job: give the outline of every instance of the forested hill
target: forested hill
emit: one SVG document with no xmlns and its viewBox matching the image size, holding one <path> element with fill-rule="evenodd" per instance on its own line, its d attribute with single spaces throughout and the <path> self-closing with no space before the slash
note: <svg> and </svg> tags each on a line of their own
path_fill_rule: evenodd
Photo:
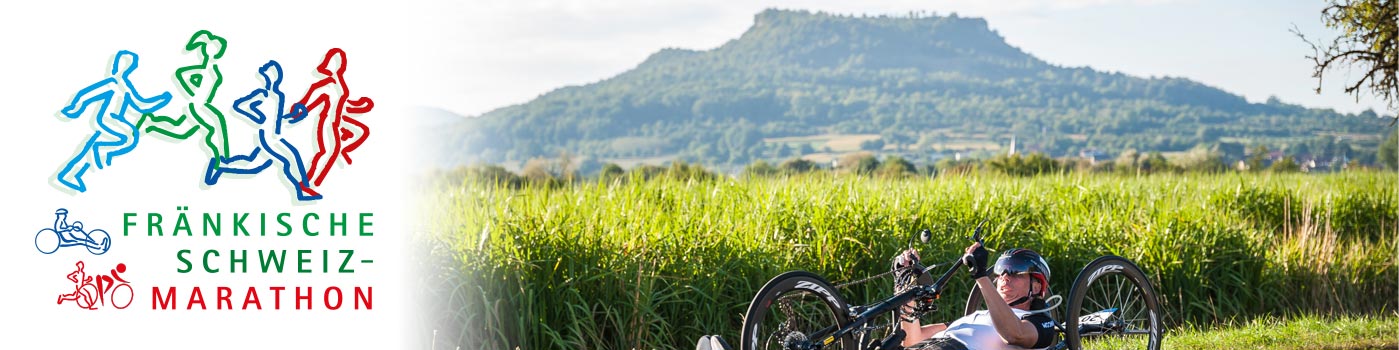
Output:
<svg viewBox="0 0 1399 350">
<path fill-rule="evenodd" d="M 779 160 L 798 156 L 819 157 L 862 148 L 900 154 L 918 161 L 956 152 L 998 151 L 1015 141 L 1018 149 L 1066 156 L 1092 149 L 1109 155 L 1127 149 L 1168 152 L 1221 142 L 1302 151 L 1333 152 L 1338 142 L 1354 152 L 1373 151 L 1388 124 L 1371 113 L 1348 115 L 1278 102 L 1250 103 L 1240 96 L 1187 79 L 1139 77 L 1050 64 L 1006 43 L 983 19 L 952 16 L 846 16 L 800 11 L 768 10 L 756 15 L 753 25 L 742 36 L 710 51 L 667 49 L 656 52 L 632 70 L 594 84 L 559 88 L 524 104 L 501 108 L 477 117 L 464 118 L 449 131 L 450 163 L 514 163 L 536 157 L 556 157 L 562 152 L 597 161 L 620 161 L 682 159 L 714 165 L 744 164 L 758 159 Z"/>
</svg>

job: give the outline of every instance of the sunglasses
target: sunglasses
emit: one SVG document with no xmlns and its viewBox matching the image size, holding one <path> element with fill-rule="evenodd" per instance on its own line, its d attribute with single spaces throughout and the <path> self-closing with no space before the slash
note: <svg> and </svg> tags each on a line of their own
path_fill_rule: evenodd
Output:
<svg viewBox="0 0 1399 350">
<path fill-rule="evenodd" d="M 991 273 L 995 276 L 998 276 L 1007 274 L 1016 275 L 1027 273 L 1033 265 L 1028 261 L 1017 259 L 999 258 L 996 262 Z"/>
</svg>

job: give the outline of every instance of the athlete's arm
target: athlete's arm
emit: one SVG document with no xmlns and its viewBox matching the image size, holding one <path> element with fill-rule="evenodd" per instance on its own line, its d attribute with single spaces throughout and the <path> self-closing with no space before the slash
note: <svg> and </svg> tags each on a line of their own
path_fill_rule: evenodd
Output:
<svg viewBox="0 0 1399 350">
<path fill-rule="evenodd" d="M 203 64 L 198 65 L 194 65 L 182 67 L 176 70 L 176 75 L 177 79 L 185 93 L 190 96 L 195 95 L 195 87 L 193 84 L 194 76 L 200 74 L 199 70 L 203 69 Z"/>
<path fill-rule="evenodd" d="M 267 90 L 263 89 L 258 89 L 243 97 L 235 100 L 233 108 L 235 112 L 248 118 L 257 124 L 262 124 L 267 118 L 258 107 L 261 103 L 265 101 L 267 96 Z"/>
<path fill-rule="evenodd" d="M 80 90 L 73 99 L 62 111 L 64 115 L 70 118 L 78 118 L 86 108 L 88 104 L 97 99 L 110 99 L 111 95 L 115 93 L 114 85 L 116 85 L 115 78 L 109 77 Z"/>
<path fill-rule="evenodd" d="M 326 93 L 321 93 L 320 90 L 330 84 L 335 83 L 335 81 L 330 79 L 324 79 L 315 83 L 309 88 L 307 93 L 297 102 L 308 110 L 314 109 L 318 107 L 329 108 L 329 97 Z"/>
<path fill-rule="evenodd" d="M 205 71 L 203 79 L 197 93 L 190 93 L 193 102 L 193 97 L 197 97 L 207 106 L 212 109 L 214 108 L 212 103 L 218 88 L 222 81 L 222 75 L 217 65 L 207 65 Z M 206 59 L 206 64 L 210 60 Z"/>
<path fill-rule="evenodd" d="M 305 119 L 304 118 L 308 113 L 306 106 L 301 103 L 297 103 L 292 106 L 290 113 L 287 114 L 281 117 L 290 120 L 289 122 L 293 124 Z"/>
<path fill-rule="evenodd" d="M 903 347 L 909 347 L 934 335 L 947 329 L 947 323 L 941 323 L 926 325 L 920 325 L 920 322 L 915 321 L 913 322 L 904 321 L 900 319 L 900 328 L 906 333 L 901 345 Z M 907 307 L 911 308 L 914 305 L 911 301 Z"/>
<path fill-rule="evenodd" d="M 983 276 L 975 280 L 986 304 L 994 326 L 1001 338 L 1008 344 L 1029 348 L 1037 343 L 1039 335 L 1038 330 L 1033 323 L 1018 318 L 1007 303 L 997 292 L 989 277 Z"/>
<path fill-rule="evenodd" d="M 347 101 L 346 113 L 359 114 L 367 113 L 372 110 L 374 105 L 372 100 L 368 97 L 363 97 Z"/>
<path fill-rule="evenodd" d="M 171 95 L 168 91 L 149 98 L 143 98 L 131 83 L 127 80 L 126 85 L 130 97 L 128 102 L 139 112 L 145 114 L 151 114 L 164 107 L 171 99 Z"/>
</svg>

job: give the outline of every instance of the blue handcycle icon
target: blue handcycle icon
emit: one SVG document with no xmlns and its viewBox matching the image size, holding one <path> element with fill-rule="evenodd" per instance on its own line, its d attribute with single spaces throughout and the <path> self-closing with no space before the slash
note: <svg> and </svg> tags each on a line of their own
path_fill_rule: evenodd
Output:
<svg viewBox="0 0 1399 350">
<path fill-rule="evenodd" d="M 106 253 L 111 247 L 110 237 L 104 230 L 96 229 L 89 231 L 84 231 L 82 223 L 78 220 L 69 225 L 66 220 L 68 211 L 62 207 L 55 212 L 56 219 L 53 227 L 41 229 L 35 236 L 35 246 L 39 252 L 50 255 L 62 247 L 77 246 L 85 246 L 92 255 L 100 255 Z"/>
</svg>

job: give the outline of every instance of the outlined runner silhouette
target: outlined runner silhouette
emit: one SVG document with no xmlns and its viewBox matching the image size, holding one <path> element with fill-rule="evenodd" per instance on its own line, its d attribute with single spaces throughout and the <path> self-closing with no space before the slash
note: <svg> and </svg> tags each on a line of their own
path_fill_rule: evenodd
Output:
<svg viewBox="0 0 1399 350">
<path fill-rule="evenodd" d="M 282 133 L 283 119 L 292 125 L 303 120 L 307 113 L 306 108 L 300 104 L 294 105 L 289 113 L 281 114 L 285 109 L 285 95 L 280 89 L 283 71 L 281 65 L 273 59 L 258 69 L 264 83 L 263 87 L 254 90 L 249 94 L 235 101 L 233 109 L 237 114 L 244 116 L 259 125 L 258 136 L 258 145 L 248 154 L 228 157 L 222 166 L 209 165 L 208 173 L 212 175 L 205 184 L 214 185 L 223 173 L 252 174 L 260 172 L 269 166 L 273 159 L 282 164 L 283 174 L 293 190 L 297 192 L 297 199 L 304 201 L 320 199 L 319 195 L 302 191 L 300 184 L 304 182 L 307 174 L 297 148 L 283 138 Z M 271 111 L 271 117 L 266 112 Z"/>
<path fill-rule="evenodd" d="M 68 280 L 75 283 L 75 289 L 72 293 L 60 294 L 56 303 L 60 305 L 65 301 L 75 301 L 82 308 L 92 310 L 96 309 L 95 303 L 98 296 L 98 289 L 94 283 L 94 277 L 87 275 L 84 270 L 86 265 L 81 260 L 76 263 L 76 270 L 70 273 L 66 276 Z"/>
<path fill-rule="evenodd" d="M 313 157 L 305 178 L 300 187 L 302 192 L 314 196 L 320 196 L 313 188 L 320 186 L 338 157 L 344 157 L 348 165 L 353 163 L 348 154 L 360 146 L 369 135 L 368 127 L 353 117 L 373 110 L 373 101 L 367 97 L 348 100 L 349 90 L 343 78 L 347 63 L 344 50 L 332 47 L 326 54 L 324 59 L 316 71 L 325 77 L 311 85 L 306 94 L 298 103 L 309 110 L 319 110 L 318 116 L 317 139 L 318 149 Z"/>
<path fill-rule="evenodd" d="M 222 75 L 216 62 L 225 52 L 227 41 L 207 30 L 200 30 L 191 37 L 185 47 L 186 51 L 200 53 L 201 63 L 177 69 L 175 75 L 183 90 L 188 103 L 179 117 L 157 116 L 152 113 L 144 114 L 138 126 L 145 125 L 144 131 L 158 133 L 177 140 L 185 140 L 202 130 L 205 132 L 204 143 L 211 155 L 208 170 L 216 169 L 228 154 L 229 145 L 226 133 L 227 127 L 225 117 L 212 103 L 218 88 L 222 82 Z M 205 183 L 210 183 L 214 173 L 207 171 L 204 175 Z"/>
<path fill-rule="evenodd" d="M 95 116 L 98 129 L 56 175 L 56 180 L 66 187 L 83 193 L 87 189 L 82 177 L 94 164 L 99 170 L 112 164 L 112 159 L 135 148 L 139 140 L 137 129 L 126 117 L 129 108 L 137 113 L 151 113 L 165 106 L 172 99 L 167 91 L 150 98 L 142 97 L 129 80 L 129 75 L 139 66 L 139 55 L 123 49 L 114 56 L 109 76 L 80 90 L 61 112 L 67 118 L 76 119 L 82 115 L 90 105 L 100 102 Z M 107 109 L 114 105 L 118 108 L 113 113 Z M 116 149 L 103 150 L 112 147 Z"/>
</svg>

